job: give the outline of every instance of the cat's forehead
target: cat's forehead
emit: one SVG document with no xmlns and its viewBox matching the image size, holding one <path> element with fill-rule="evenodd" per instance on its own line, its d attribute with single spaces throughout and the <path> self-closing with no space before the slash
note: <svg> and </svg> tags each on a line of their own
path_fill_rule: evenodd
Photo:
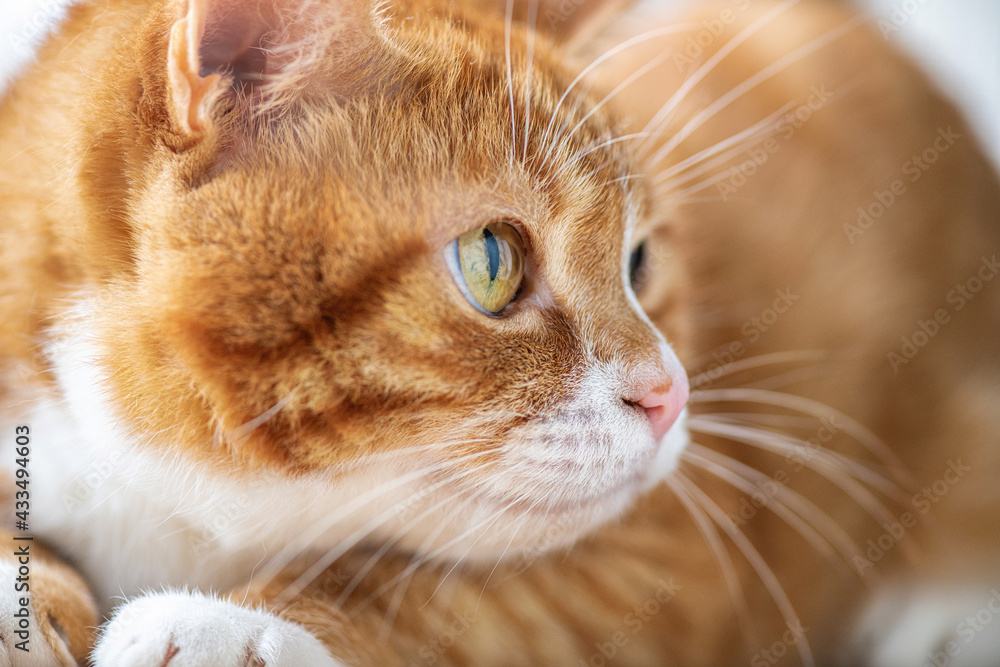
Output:
<svg viewBox="0 0 1000 667">
<path fill-rule="evenodd" d="M 358 76 L 368 84 L 352 88 L 350 96 L 335 87 L 313 89 L 302 114 L 275 128 L 259 153 L 251 155 L 245 183 L 228 191 L 270 190 L 257 204 L 246 201 L 242 193 L 232 209 L 245 222 L 301 228 L 340 247 L 403 248 L 419 243 L 429 249 L 444 247 L 458 236 L 497 221 L 516 222 L 531 247 L 618 250 L 625 232 L 640 217 L 646 199 L 641 178 L 637 178 L 627 143 L 620 141 L 597 93 L 591 96 L 544 41 L 532 42 L 529 56 L 525 39 L 506 42 L 502 24 L 460 28 L 430 20 L 415 28 L 405 21 L 395 28 L 395 48 L 380 53 Z"/>
</svg>

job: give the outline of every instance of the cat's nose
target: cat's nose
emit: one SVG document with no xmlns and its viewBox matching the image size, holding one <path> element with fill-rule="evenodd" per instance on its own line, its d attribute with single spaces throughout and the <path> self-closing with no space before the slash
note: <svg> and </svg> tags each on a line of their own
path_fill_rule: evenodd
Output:
<svg viewBox="0 0 1000 667">
<path fill-rule="evenodd" d="M 673 377 L 665 384 L 655 387 L 636 403 L 645 409 L 653 431 L 654 437 L 657 441 L 661 440 L 677 420 L 688 401 L 690 389 L 686 375 L 682 372 Z"/>
</svg>

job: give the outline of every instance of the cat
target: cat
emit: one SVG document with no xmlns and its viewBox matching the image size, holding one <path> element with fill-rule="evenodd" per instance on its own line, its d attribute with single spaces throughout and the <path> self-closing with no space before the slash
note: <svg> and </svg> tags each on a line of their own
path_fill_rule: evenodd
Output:
<svg viewBox="0 0 1000 667">
<path fill-rule="evenodd" d="M 957 112 L 863 20 L 836 2 L 706 2 L 682 22 L 635 24 L 621 2 L 278 0 L 97 0 L 78 3 L 0 104 L 2 432 L 6 516 L 0 664 L 43 665 L 679 664 L 990 664 L 1000 657 L 1000 623 L 996 624 L 1000 402 L 999 181 Z"/>
</svg>

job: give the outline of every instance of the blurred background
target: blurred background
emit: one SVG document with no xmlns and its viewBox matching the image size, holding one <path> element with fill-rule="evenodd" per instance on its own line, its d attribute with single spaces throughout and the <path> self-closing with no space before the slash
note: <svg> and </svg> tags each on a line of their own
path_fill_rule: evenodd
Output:
<svg viewBox="0 0 1000 667">
<path fill-rule="evenodd" d="M 913 54 L 935 78 L 943 89 L 964 108 L 997 165 L 1000 166 L 1000 0 L 852 0 L 872 14 L 875 20 L 884 20 L 888 37 Z M 0 88 L 30 59 L 33 48 L 53 23 L 59 19 L 70 0 L 0 0 Z M 649 8 L 680 9 L 699 0 L 641 0 Z M 809 3 L 834 0 L 804 0 Z"/>
</svg>

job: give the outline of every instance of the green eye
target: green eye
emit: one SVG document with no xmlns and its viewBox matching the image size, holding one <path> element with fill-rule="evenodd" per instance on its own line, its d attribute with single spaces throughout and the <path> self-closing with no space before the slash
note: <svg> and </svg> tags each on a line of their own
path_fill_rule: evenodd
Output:
<svg viewBox="0 0 1000 667">
<path fill-rule="evenodd" d="M 521 285 L 524 272 L 524 250 L 519 234 L 513 226 L 504 222 L 496 222 L 462 236 L 454 242 L 457 265 L 456 278 L 471 303 L 484 312 L 494 315 L 499 314 L 515 297 Z"/>
</svg>

